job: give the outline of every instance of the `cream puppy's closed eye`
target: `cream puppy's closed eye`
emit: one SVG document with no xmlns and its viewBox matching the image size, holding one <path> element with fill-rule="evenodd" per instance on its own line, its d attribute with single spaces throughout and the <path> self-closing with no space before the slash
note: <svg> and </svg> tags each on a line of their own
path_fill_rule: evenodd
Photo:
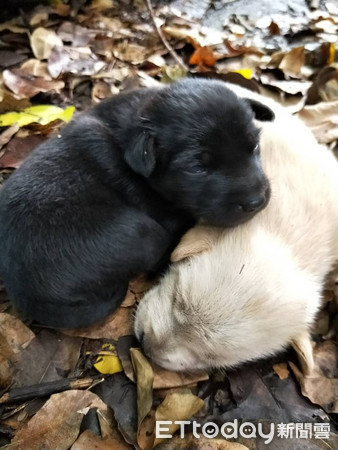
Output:
<svg viewBox="0 0 338 450">
<path fill-rule="evenodd" d="M 170 370 L 194 370 L 235 365 L 239 363 L 273 354 L 292 342 L 306 353 L 312 353 L 308 343 L 308 332 L 319 306 L 324 279 L 338 259 L 338 164 L 331 153 L 318 145 L 308 129 L 278 105 L 237 87 L 232 87 L 237 94 L 256 98 L 267 103 L 276 115 L 274 123 L 262 123 L 260 148 L 263 167 L 270 181 L 272 194 L 269 205 L 249 222 L 232 229 L 226 229 L 197 226 L 186 234 L 172 255 L 173 264 L 157 286 L 150 290 L 141 302 L 135 318 L 135 331 L 137 336 L 143 335 L 143 348 L 155 362 Z"/>
</svg>

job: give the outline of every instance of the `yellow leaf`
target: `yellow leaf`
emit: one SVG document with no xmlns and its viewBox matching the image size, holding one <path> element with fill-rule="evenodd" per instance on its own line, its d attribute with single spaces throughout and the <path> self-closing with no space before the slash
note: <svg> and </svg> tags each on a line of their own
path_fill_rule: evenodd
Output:
<svg viewBox="0 0 338 450">
<path fill-rule="evenodd" d="M 116 354 L 114 345 L 106 343 L 102 345 L 103 354 L 98 356 L 97 360 L 94 366 L 96 370 L 103 374 L 113 374 L 119 372 L 123 370 L 120 360 Z"/>
<path fill-rule="evenodd" d="M 251 79 L 252 74 L 252 70 L 250 69 L 241 69 L 240 70 L 236 70 L 232 71 L 240 74 L 245 78 L 248 79 Z"/>
<path fill-rule="evenodd" d="M 32 123 L 38 123 L 42 125 L 47 125 L 47 124 L 56 120 L 61 120 L 66 122 L 70 121 L 72 117 L 75 110 L 75 106 L 70 106 L 64 110 L 63 109 L 53 105 L 37 105 L 25 109 L 21 112 L 8 112 L 4 114 L 0 115 L 0 126 L 5 127 L 10 126 L 16 123 L 21 127 L 28 125 Z"/>
</svg>

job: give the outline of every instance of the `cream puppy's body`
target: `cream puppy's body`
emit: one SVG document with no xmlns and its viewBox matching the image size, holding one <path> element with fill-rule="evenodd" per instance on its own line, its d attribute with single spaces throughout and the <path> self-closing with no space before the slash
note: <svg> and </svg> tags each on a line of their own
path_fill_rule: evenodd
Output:
<svg viewBox="0 0 338 450">
<path fill-rule="evenodd" d="M 269 205 L 249 222 L 232 229 L 225 229 L 197 226 L 186 234 L 172 256 L 174 263 L 158 285 L 149 291 L 141 302 L 136 315 L 135 334 L 143 341 L 145 351 L 160 365 L 171 370 L 186 370 L 233 366 L 239 363 L 272 354 L 292 342 L 305 353 L 309 351 L 308 330 L 319 307 L 324 279 L 338 259 L 338 164 L 331 152 L 318 145 L 310 131 L 298 120 L 274 102 L 236 86 L 229 86 L 240 96 L 249 96 L 267 104 L 276 114 L 275 122 L 260 123 L 262 166 L 270 181 L 272 193 Z"/>
</svg>

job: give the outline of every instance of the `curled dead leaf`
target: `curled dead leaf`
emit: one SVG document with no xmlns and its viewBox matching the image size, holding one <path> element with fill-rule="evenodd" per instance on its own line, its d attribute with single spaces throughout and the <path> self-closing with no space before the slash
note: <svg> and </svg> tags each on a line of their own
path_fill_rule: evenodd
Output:
<svg viewBox="0 0 338 450">
<path fill-rule="evenodd" d="M 62 330 L 63 333 L 72 336 L 78 336 L 85 337 L 93 339 L 99 339 L 101 338 L 117 340 L 121 336 L 129 335 L 133 333 L 133 307 L 120 307 L 113 313 L 105 319 L 102 323 L 89 327 L 72 330 Z"/>
<path fill-rule="evenodd" d="M 305 53 L 304 46 L 299 46 L 301 47 L 296 47 L 292 48 L 289 52 L 284 55 L 279 65 L 279 69 L 283 71 L 287 76 L 292 76 L 296 77 L 300 76 L 302 67 L 304 66 L 305 60 Z"/>
<path fill-rule="evenodd" d="M 152 412 L 153 394 L 153 372 L 149 363 L 139 349 L 131 348 L 130 352 L 135 373 L 136 373 L 137 391 L 138 428 L 137 437 L 137 442 L 141 449 L 151 449 L 155 438 L 154 432 L 155 422 L 155 417 Z"/>
<path fill-rule="evenodd" d="M 94 450 L 110 450 L 114 449 L 123 450 L 130 450 L 134 448 L 126 443 L 122 440 L 115 439 L 111 437 L 107 437 L 103 438 L 98 436 L 89 430 L 85 430 L 78 438 L 74 443 L 71 448 L 71 450 L 86 450 L 90 449 Z"/>
<path fill-rule="evenodd" d="M 197 48 L 191 56 L 189 62 L 190 65 L 204 65 L 212 67 L 216 64 L 216 59 L 213 53 L 213 50 L 208 46 L 203 46 L 205 47 L 201 47 Z"/>
<path fill-rule="evenodd" d="M 0 313 L 0 364 L 1 368 L 0 373 L 0 387 L 5 387 L 10 383 L 15 362 L 18 354 L 29 345 L 29 344 L 35 337 L 34 333 L 18 319 L 11 315 L 6 313 Z"/>
<path fill-rule="evenodd" d="M 7 144 L 15 135 L 19 130 L 19 125 L 16 123 L 14 123 L 8 128 L 0 134 L 0 150 L 1 150 L 3 146 Z M 0 160 L 3 153 L 5 152 L 0 152 Z"/>
<path fill-rule="evenodd" d="M 338 139 L 338 100 L 334 101 L 317 103 L 319 104 L 305 106 L 297 115 L 306 125 L 310 127 L 318 142 L 327 144 Z"/>
<path fill-rule="evenodd" d="M 33 134 L 22 138 L 18 137 L 11 139 L 4 149 L 5 150 L 0 157 L 0 167 L 9 168 L 18 168 L 27 156 L 39 145 L 46 139 L 38 135 Z"/>
<path fill-rule="evenodd" d="M 275 364 L 272 366 L 274 371 L 278 376 L 281 380 L 287 379 L 289 375 L 289 371 L 286 363 L 278 363 L 280 364 Z"/>
<path fill-rule="evenodd" d="M 168 431 L 167 429 L 168 434 L 172 434 L 179 428 L 179 424 L 173 423 L 176 421 L 181 421 L 190 419 L 195 414 L 204 406 L 204 401 L 200 398 L 192 394 L 191 389 L 181 389 L 176 392 L 169 393 L 158 407 L 155 414 L 156 421 L 171 421 L 171 424 L 167 424 Z M 155 446 L 164 440 L 162 438 L 156 438 L 154 445 Z"/>
<path fill-rule="evenodd" d="M 32 450 L 38 450 L 42 448 L 47 448 L 65 450 L 69 448 L 77 438 L 83 417 L 89 408 L 97 408 L 107 413 L 107 406 L 94 393 L 87 391 L 75 390 L 71 390 L 61 393 L 52 395 L 44 405 L 29 421 L 24 427 L 17 432 L 11 444 L 11 448 L 18 450 L 24 448 Z"/>
<path fill-rule="evenodd" d="M 338 378 L 327 378 L 318 374 L 308 376 L 304 376 L 297 366 L 291 362 L 289 362 L 290 366 L 300 385 L 302 394 L 310 399 L 312 403 L 320 405 L 327 413 L 338 413 L 338 400 L 337 396 L 338 390 Z"/>
<path fill-rule="evenodd" d="M 179 436 L 175 436 L 168 442 L 163 442 L 159 444 L 156 448 L 156 450 L 177 450 L 181 449 L 208 450 L 249 450 L 249 447 L 239 443 L 226 441 L 225 439 L 210 439 L 201 437 L 197 438 L 191 434 L 185 436 L 185 439 L 183 439 Z"/>
<path fill-rule="evenodd" d="M 70 47 L 55 47 L 51 52 L 48 62 L 48 70 L 50 74 L 54 79 L 59 77 L 62 73 L 70 73 L 83 76 L 90 76 L 96 74 L 106 66 L 105 62 L 101 60 L 94 54 L 93 54 L 89 48 L 78 48 L 78 49 Z"/>
<path fill-rule="evenodd" d="M 13 92 L 18 96 L 22 98 L 30 98 L 41 92 L 45 92 L 58 91 L 64 88 L 65 83 L 62 81 L 47 80 L 41 77 L 37 77 L 30 74 L 21 69 L 15 69 L 11 70 L 5 70 L 3 73 L 3 80 L 5 85 Z"/>
<path fill-rule="evenodd" d="M 33 53 L 36 58 L 40 60 L 48 59 L 50 55 L 53 48 L 56 47 L 62 47 L 63 45 L 61 38 L 52 30 L 47 29 L 42 27 L 39 27 L 35 29 L 30 37 L 30 41 Z"/>
</svg>

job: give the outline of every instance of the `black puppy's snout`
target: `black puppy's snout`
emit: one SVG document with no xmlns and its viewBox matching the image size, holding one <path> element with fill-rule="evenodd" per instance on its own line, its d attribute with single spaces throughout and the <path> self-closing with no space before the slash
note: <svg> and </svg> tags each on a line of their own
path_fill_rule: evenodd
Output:
<svg viewBox="0 0 338 450">
<path fill-rule="evenodd" d="M 253 212 L 260 208 L 265 204 L 266 200 L 265 194 L 261 196 L 256 198 L 245 203 L 241 204 L 242 209 L 246 212 Z"/>
</svg>

